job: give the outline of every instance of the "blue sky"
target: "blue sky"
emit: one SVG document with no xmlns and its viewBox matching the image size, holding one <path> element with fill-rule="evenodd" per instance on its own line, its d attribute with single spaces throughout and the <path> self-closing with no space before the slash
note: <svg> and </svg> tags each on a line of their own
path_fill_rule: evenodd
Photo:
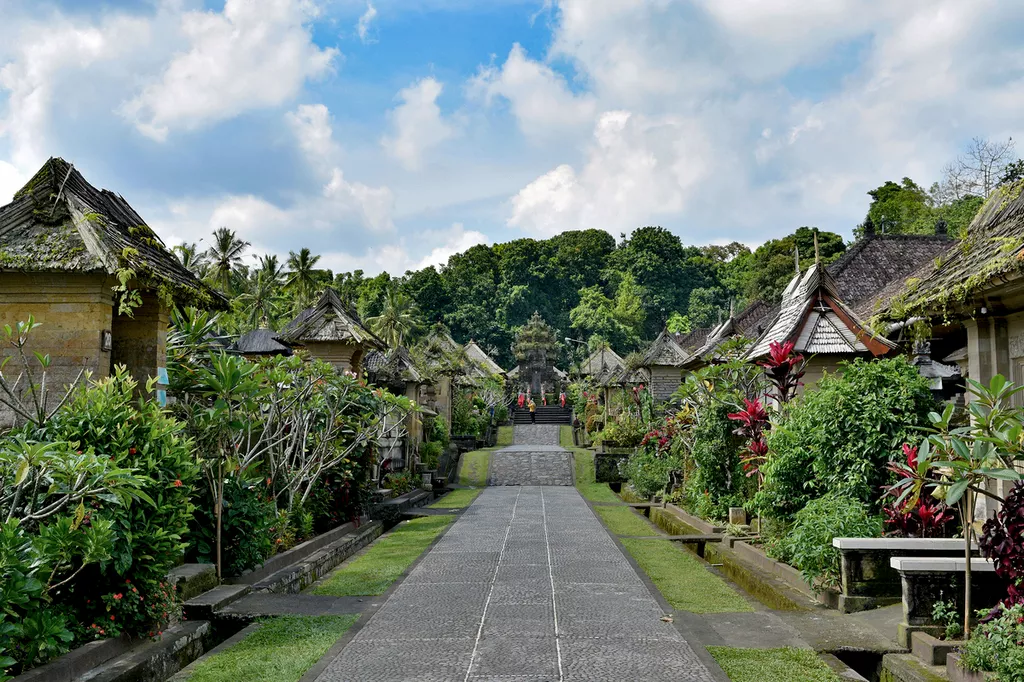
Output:
<svg viewBox="0 0 1024 682">
<path fill-rule="evenodd" d="M 659 223 L 693 244 L 737 240 L 753 245 L 809 224 L 850 236 L 867 209 L 869 188 L 907 175 L 928 186 L 971 137 L 1018 137 L 1024 93 L 1024 41 L 1017 32 L 1024 10 L 996 0 L 909 0 L 888 4 L 860 0 L 553 0 L 107 0 L 0 0 L 0 202 L 6 200 L 51 154 L 66 157 L 94 182 L 123 194 L 168 242 L 197 241 L 222 224 L 234 229 L 262 253 L 313 248 L 334 270 L 392 271 L 438 263 L 473 244 L 594 227 L 617 234 Z"/>
</svg>

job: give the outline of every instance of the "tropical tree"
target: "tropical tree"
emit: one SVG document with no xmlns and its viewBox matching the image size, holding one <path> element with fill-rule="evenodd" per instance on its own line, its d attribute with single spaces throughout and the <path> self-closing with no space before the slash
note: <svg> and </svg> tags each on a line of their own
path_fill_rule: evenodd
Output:
<svg viewBox="0 0 1024 682">
<path fill-rule="evenodd" d="M 223 291 L 231 293 L 233 276 L 241 269 L 243 256 L 250 245 L 249 242 L 239 239 L 234 231 L 226 227 L 220 227 L 213 234 L 213 245 L 207 250 L 206 255 L 209 261 L 209 269 L 208 274 L 213 283 Z"/>
<path fill-rule="evenodd" d="M 172 252 L 179 260 L 183 266 L 199 278 L 204 278 L 209 264 L 206 252 L 200 251 L 196 243 L 185 243 L 172 247 Z"/>
<path fill-rule="evenodd" d="M 311 304 L 316 293 L 321 271 L 317 269 L 316 265 L 320 259 L 320 255 L 313 255 L 309 248 L 303 248 L 297 253 L 291 250 L 287 262 L 288 272 L 285 279 L 285 288 L 296 297 L 296 304 L 299 309 L 307 307 Z"/>
<path fill-rule="evenodd" d="M 375 333 L 391 347 L 395 348 L 405 345 L 409 339 L 421 326 L 419 312 L 412 298 L 400 290 L 397 286 L 393 286 L 386 293 L 381 314 L 368 318 L 367 322 Z"/>
</svg>

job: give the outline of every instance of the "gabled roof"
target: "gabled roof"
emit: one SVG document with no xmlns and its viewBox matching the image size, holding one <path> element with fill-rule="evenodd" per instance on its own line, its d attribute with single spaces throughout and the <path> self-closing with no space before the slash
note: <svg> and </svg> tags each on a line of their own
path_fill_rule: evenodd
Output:
<svg viewBox="0 0 1024 682">
<path fill-rule="evenodd" d="M 815 263 L 806 273 L 796 275 L 785 290 L 779 311 L 748 352 L 746 357 L 753 359 L 768 355 L 770 342 L 794 341 L 796 352 L 808 354 L 861 354 L 884 355 L 897 346 L 893 343 L 868 331 L 851 309 L 842 302 L 835 281 L 827 270 Z"/>
<path fill-rule="evenodd" d="M 423 381 L 423 376 L 413 362 L 406 348 L 401 347 L 385 352 L 378 350 L 373 350 L 367 353 L 362 363 L 364 370 L 372 380 L 392 381 L 397 380 L 407 383 L 419 383 Z"/>
<path fill-rule="evenodd" d="M 1001 280 L 1019 276 L 1024 267 L 1024 180 L 1014 184 L 1000 187 L 991 195 L 972 221 L 965 239 L 957 243 L 932 262 L 923 265 L 899 292 L 881 306 L 881 314 L 888 319 L 901 319 L 913 316 L 929 316 L 955 312 L 970 314 L 980 305 L 980 295 Z"/>
<path fill-rule="evenodd" d="M 580 373 L 584 375 L 593 377 L 600 381 L 600 378 L 609 373 L 624 367 L 624 361 L 616 352 L 609 347 L 602 347 L 593 352 L 580 366 Z"/>
<path fill-rule="evenodd" d="M 691 353 L 701 347 L 706 341 L 713 328 L 698 328 L 684 334 L 673 334 L 673 338 L 680 347 Z"/>
<path fill-rule="evenodd" d="M 750 339 L 756 339 L 761 335 L 778 310 L 778 306 L 766 303 L 759 299 L 749 305 L 737 315 L 728 318 L 720 324 L 713 328 L 702 345 L 693 351 L 685 363 L 686 367 L 696 367 L 713 360 L 718 356 L 717 352 L 725 342 L 731 339 L 742 337 Z"/>
<path fill-rule="evenodd" d="M 231 351 L 244 355 L 291 355 L 293 350 L 276 339 L 278 333 L 270 329 L 261 328 L 243 334 L 230 347 Z"/>
<path fill-rule="evenodd" d="M 648 349 L 644 356 L 643 365 L 648 367 L 653 366 L 665 366 L 680 367 L 686 360 L 688 355 L 667 330 L 663 330 Z"/>
<path fill-rule="evenodd" d="M 904 282 L 924 265 L 932 263 L 935 259 L 949 250 L 954 243 L 947 235 L 867 235 L 855 243 L 838 259 L 826 268 L 834 280 L 841 299 L 860 316 L 869 317 L 889 299 L 894 292 L 902 288 Z"/>
<path fill-rule="evenodd" d="M 469 359 L 478 364 L 486 372 L 491 375 L 497 375 L 504 374 L 504 370 L 482 349 L 472 339 L 463 347 Z"/>
<path fill-rule="evenodd" d="M 327 288 L 316 305 L 301 312 L 279 333 L 278 338 L 286 344 L 301 344 L 311 342 L 346 342 L 356 344 L 364 344 L 383 349 L 385 345 L 360 322 L 354 312 L 348 310 L 333 289 Z"/>
<path fill-rule="evenodd" d="M 221 308 L 227 303 L 223 296 L 203 283 L 183 266 L 133 208 L 120 195 L 94 187 L 68 162 L 56 157 L 48 160 L 24 188 L 15 193 L 13 202 L 0 208 L 0 271 L 104 273 L 113 277 L 126 270 L 135 271 L 135 279 L 144 287 L 166 286 L 177 299 L 186 300 L 192 305 L 210 304 Z"/>
</svg>

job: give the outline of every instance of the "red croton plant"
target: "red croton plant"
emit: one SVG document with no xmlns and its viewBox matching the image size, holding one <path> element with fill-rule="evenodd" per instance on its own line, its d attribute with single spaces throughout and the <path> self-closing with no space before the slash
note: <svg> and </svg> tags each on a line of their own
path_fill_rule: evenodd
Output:
<svg viewBox="0 0 1024 682">
<path fill-rule="evenodd" d="M 761 467 L 767 459 L 768 447 L 765 437 L 771 425 L 768 411 L 760 398 L 752 400 L 744 398 L 744 409 L 728 415 L 729 419 L 740 422 L 740 426 L 733 432 L 747 439 L 745 452 L 741 459 L 744 471 L 748 477 L 757 475 L 759 484 L 764 482 Z M 791 340 L 783 343 L 774 341 L 769 344 L 768 358 L 758 363 L 764 369 L 766 377 L 772 386 L 766 397 L 772 399 L 779 405 L 786 403 L 794 397 L 805 373 L 805 360 L 802 355 L 794 352 L 794 344 Z"/>
<path fill-rule="evenodd" d="M 979 542 L 981 552 L 984 556 L 992 559 L 996 574 L 1008 584 L 1008 595 L 1003 602 L 1007 607 L 1024 602 L 1024 484 L 1018 482 L 1007 496 L 1004 503 L 995 517 L 985 522 Z M 998 614 L 998 607 L 993 613 Z"/>
</svg>

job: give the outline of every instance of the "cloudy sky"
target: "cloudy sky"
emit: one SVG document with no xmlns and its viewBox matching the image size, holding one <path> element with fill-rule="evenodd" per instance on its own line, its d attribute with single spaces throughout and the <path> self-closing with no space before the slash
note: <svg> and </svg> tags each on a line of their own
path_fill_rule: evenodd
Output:
<svg viewBox="0 0 1024 682">
<path fill-rule="evenodd" d="M 169 243 L 198 240 L 224 224 L 265 253 L 312 248 L 329 268 L 397 272 L 434 263 L 473 244 L 599 227 L 615 234 L 658 223 L 694 244 L 739 240 L 752 245 L 809 224 L 849 236 L 868 208 L 867 189 L 906 175 L 928 185 L 971 137 L 1016 138 L 1024 124 L 1024 3 L 980 0 L 372 0 L 0 0 L 0 204 L 52 154 L 73 161 L 92 183 L 121 192 Z"/>
</svg>

